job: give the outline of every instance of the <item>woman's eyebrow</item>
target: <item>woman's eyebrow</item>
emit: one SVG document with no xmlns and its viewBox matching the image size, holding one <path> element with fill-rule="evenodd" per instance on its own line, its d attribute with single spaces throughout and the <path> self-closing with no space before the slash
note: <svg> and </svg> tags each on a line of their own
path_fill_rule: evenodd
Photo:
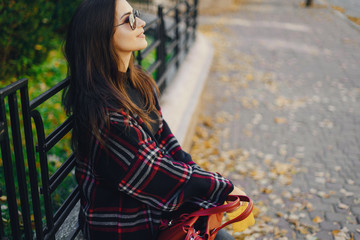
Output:
<svg viewBox="0 0 360 240">
<path fill-rule="evenodd" d="M 130 12 L 128 12 L 124 14 L 121 16 L 120 20 L 126 15 L 131 14 L 131 10 Z"/>
</svg>

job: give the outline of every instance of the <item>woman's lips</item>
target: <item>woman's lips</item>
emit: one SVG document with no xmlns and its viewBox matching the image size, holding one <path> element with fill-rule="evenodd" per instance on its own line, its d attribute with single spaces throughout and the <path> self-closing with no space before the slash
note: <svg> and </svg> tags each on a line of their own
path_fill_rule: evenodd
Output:
<svg viewBox="0 0 360 240">
<path fill-rule="evenodd" d="M 145 35 L 143 31 L 142 33 L 141 33 L 136 37 L 141 38 L 145 38 Z"/>
</svg>

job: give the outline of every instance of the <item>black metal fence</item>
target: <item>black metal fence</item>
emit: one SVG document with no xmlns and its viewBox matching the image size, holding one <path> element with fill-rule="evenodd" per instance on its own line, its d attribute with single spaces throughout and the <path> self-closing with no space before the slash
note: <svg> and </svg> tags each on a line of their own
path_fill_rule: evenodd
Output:
<svg viewBox="0 0 360 240">
<path fill-rule="evenodd" d="M 57 209 L 54 209 L 52 194 L 67 177 L 75 178 L 72 174 L 75 164 L 75 158 L 72 153 L 51 176 L 47 165 L 49 164 L 48 153 L 61 139 L 72 130 L 72 117 L 68 118 L 49 134 L 46 136 L 43 121 L 43 117 L 38 110 L 42 104 L 64 89 L 68 85 L 69 81 L 65 79 L 41 95 L 30 101 L 28 91 L 28 79 L 21 79 L 0 90 L 0 145 L 1 149 L 0 170 L 0 178 L 5 180 L 5 189 L 0 189 L 0 215 L 2 219 L 0 223 L 0 239 L 55 239 L 55 235 L 79 200 L 79 189 L 77 185 Z M 141 65 L 146 57 L 154 51 L 156 52 L 155 61 L 146 69 L 154 75 L 160 89 L 164 89 L 173 70 L 179 67 L 179 63 L 188 50 L 195 37 L 198 0 L 192 2 L 180 1 L 172 8 L 164 10 L 163 6 L 158 6 L 157 16 L 152 16 L 152 20 L 145 27 L 146 31 L 152 32 L 153 42 L 145 49 L 136 53 L 136 60 Z M 77 227 L 68 235 L 67 239 L 74 239 L 81 230 Z"/>
</svg>

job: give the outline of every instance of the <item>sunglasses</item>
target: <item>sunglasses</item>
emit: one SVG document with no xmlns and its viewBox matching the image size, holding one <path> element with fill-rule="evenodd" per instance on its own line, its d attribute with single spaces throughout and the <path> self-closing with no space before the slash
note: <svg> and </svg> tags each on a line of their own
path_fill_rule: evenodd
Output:
<svg viewBox="0 0 360 240">
<path fill-rule="evenodd" d="M 132 30 L 135 30 L 136 29 L 137 21 L 136 23 L 136 18 L 140 17 L 140 12 L 137 10 L 133 9 L 129 15 L 125 20 L 123 23 L 116 25 L 113 27 L 117 27 L 127 23 L 129 23 L 130 26 Z"/>
</svg>

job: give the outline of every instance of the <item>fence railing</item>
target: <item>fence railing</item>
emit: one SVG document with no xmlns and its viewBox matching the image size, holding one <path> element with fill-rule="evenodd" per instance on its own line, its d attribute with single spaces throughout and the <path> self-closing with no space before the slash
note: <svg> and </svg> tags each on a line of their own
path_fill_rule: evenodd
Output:
<svg viewBox="0 0 360 240">
<path fill-rule="evenodd" d="M 79 187 L 75 186 L 60 206 L 54 209 L 52 194 L 67 177 L 74 178 L 73 173 L 76 159 L 72 153 L 51 176 L 48 167 L 49 162 L 48 153 L 62 138 L 72 130 L 72 117 L 68 118 L 49 134 L 46 136 L 43 121 L 43 117 L 38 110 L 42 104 L 64 89 L 69 84 L 69 80 L 65 79 L 33 100 L 29 99 L 28 79 L 21 79 L 0 90 L 0 145 L 1 149 L 0 170 L 0 215 L 2 219 L 0 223 L 0 239 L 55 239 L 55 235 L 79 200 Z M 165 11 L 162 6 L 158 6 L 158 14 L 145 26 L 145 31 L 152 32 L 153 41 L 147 48 L 136 53 L 136 61 L 141 65 L 150 53 L 156 51 L 156 59 L 146 69 L 154 76 L 160 89 L 164 89 L 170 78 L 172 72 L 176 71 L 180 61 L 186 54 L 195 37 L 198 0 L 190 2 L 186 1 L 180 1 L 172 8 Z M 73 239 L 77 236 L 80 230 L 78 226 L 65 238 Z"/>
<path fill-rule="evenodd" d="M 194 0 L 193 5 L 186 1 L 182 1 L 175 5 L 175 7 L 165 10 L 162 5 L 158 6 L 157 16 L 148 21 L 145 27 L 145 32 L 150 33 L 151 36 L 154 36 L 154 41 L 144 50 L 137 53 L 136 59 L 139 65 L 142 65 L 143 60 L 156 49 L 156 59 L 147 69 L 148 72 L 152 74 L 156 71 L 155 76 L 158 85 L 161 90 L 166 87 L 167 81 L 166 81 L 174 67 L 178 68 L 180 59 L 186 54 L 192 42 L 195 38 L 197 22 L 197 10 L 198 0 Z"/>
</svg>

